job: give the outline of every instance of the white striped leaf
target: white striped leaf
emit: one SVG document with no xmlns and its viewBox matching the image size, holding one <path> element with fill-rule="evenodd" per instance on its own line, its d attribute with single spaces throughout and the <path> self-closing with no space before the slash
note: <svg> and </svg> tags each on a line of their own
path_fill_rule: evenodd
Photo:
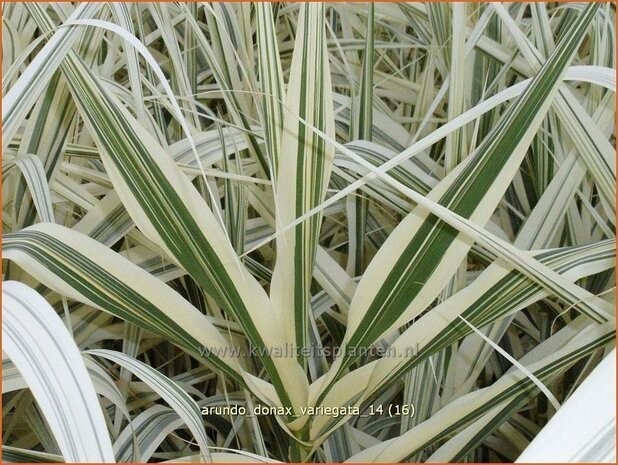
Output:
<svg viewBox="0 0 618 465">
<path fill-rule="evenodd" d="M 124 367 L 142 380 L 168 403 L 178 414 L 189 428 L 200 448 L 201 459 L 207 462 L 211 461 L 209 445 L 209 440 L 202 423 L 200 409 L 196 402 L 176 383 L 153 368 L 146 364 L 119 352 L 101 349 L 89 350 L 85 353 L 109 360 Z"/>
<path fill-rule="evenodd" d="M 63 323 L 50 305 L 32 289 L 22 283 L 6 280 L 3 284 L 2 321 L 3 348 L 20 371 L 42 410 L 65 460 L 76 462 L 114 462 L 112 447 L 99 402 L 80 353 Z"/>
</svg>

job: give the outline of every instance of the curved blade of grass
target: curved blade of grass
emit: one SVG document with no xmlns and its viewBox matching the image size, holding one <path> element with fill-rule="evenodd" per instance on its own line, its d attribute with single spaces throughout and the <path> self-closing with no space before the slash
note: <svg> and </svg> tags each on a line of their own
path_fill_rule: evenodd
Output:
<svg viewBox="0 0 618 465">
<path fill-rule="evenodd" d="M 19 369 L 43 412 L 66 461 L 79 462 L 114 462 L 112 447 L 100 406 L 80 353 L 63 323 L 49 304 L 31 288 L 19 282 L 5 280 L 3 284 L 2 319 L 3 349 Z"/>
<path fill-rule="evenodd" d="M 175 410 L 156 404 L 138 415 L 132 420 L 131 425 L 126 427 L 119 436 L 114 443 L 114 449 L 118 462 L 127 462 L 132 460 L 132 446 L 133 440 L 132 433 L 134 430 L 140 453 L 137 461 L 145 463 L 149 461 L 152 455 L 160 445 L 168 434 L 177 429 L 185 423 Z"/>
<path fill-rule="evenodd" d="M 40 159 L 34 155 L 30 154 L 24 157 L 15 159 L 3 165 L 3 169 L 8 168 L 11 164 L 15 164 L 21 171 L 31 194 L 33 203 L 37 211 L 42 222 L 54 222 L 54 215 L 51 198 L 51 194 L 43 165 Z"/>
<path fill-rule="evenodd" d="M 614 349 L 595 369 L 573 395 L 565 402 L 563 406 L 530 444 L 517 460 L 518 463 L 528 462 L 561 461 L 570 463 L 581 462 L 613 462 L 616 456 L 615 427 L 615 399 L 616 353 Z M 565 425 L 570 426 L 566 432 Z"/>
<path fill-rule="evenodd" d="M 201 460 L 209 462 L 213 459 L 210 455 L 209 440 L 202 423 L 202 419 L 199 407 L 195 401 L 177 384 L 148 365 L 119 352 L 101 349 L 85 351 L 88 354 L 104 358 L 124 367 L 147 384 L 151 388 L 174 409 L 187 425 L 199 445 L 201 454 Z"/>
</svg>

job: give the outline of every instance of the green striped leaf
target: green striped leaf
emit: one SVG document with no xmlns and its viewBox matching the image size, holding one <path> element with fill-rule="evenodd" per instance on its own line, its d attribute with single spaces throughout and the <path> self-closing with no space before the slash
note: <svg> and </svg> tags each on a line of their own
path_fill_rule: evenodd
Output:
<svg viewBox="0 0 618 465">
<path fill-rule="evenodd" d="M 287 92 L 281 148 L 275 194 L 276 216 L 278 225 L 286 225 L 321 203 L 326 193 L 335 150 L 310 128 L 314 127 L 330 135 L 334 135 L 334 129 L 329 64 L 325 48 L 324 17 L 324 4 L 311 3 L 302 6 L 300 14 L 291 74 Z M 270 295 L 277 312 L 281 316 L 284 332 L 293 346 L 299 349 L 298 361 L 304 364 L 304 348 L 308 346 L 309 324 L 308 316 L 311 293 L 310 289 L 321 222 L 319 214 L 277 237 L 277 258 L 272 280 Z"/>
<path fill-rule="evenodd" d="M 357 129 L 354 134 L 355 138 L 368 141 L 372 141 L 373 117 L 374 53 L 375 6 L 370 2 L 367 20 L 365 43 L 365 48 L 362 59 L 362 69 L 360 85 L 359 107 Z M 365 266 L 365 237 L 367 230 L 367 217 L 369 205 L 364 195 L 354 195 L 349 203 L 348 210 L 349 234 L 350 238 L 347 271 L 354 276 L 360 276 Z"/>
<path fill-rule="evenodd" d="M 597 184 L 606 213 L 611 221 L 615 223 L 614 202 L 616 195 L 616 171 L 615 150 L 601 133 L 588 114 L 569 89 L 562 87 L 559 91 L 556 100 L 556 113 L 567 129 L 569 136 L 582 155 L 582 159 L 593 176 Z M 542 54 L 532 46 L 524 34 L 520 31 L 502 5 L 493 5 L 501 19 L 513 34 L 519 47 L 533 70 L 539 69 L 542 63 Z"/>
<path fill-rule="evenodd" d="M 162 335 L 203 360 L 205 355 L 215 355 L 205 358 L 216 367 L 236 379 L 242 380 L 242 375 L 229 344 L 209 320 L 173 290 L 148 273 L 94 240 L 62 226 L 51 224 L 40 224 L 3 236 L 3 257 L 21 266 L 43 283 L 62 294 L 97 307 L 149 331 Z"/>
<path fill-rule="evenodd" d="M 495 264 L 469 286 L 438 305 L 412 325 L 395 340 L 389 349 L 391 356 L 381 358 L 374 366 L 366 365 L 345 375 L 333 386 L 332 391 L 322 402 L 326 405 L 354 404 L 368 398 L 396 381 L 405 373 L 433 354 L 457 341 L 470 332 L 470 328 L 462 321 L 458 320 L 459 315 L 477 327 L 482 327 L 545 297 L 541 287 L 532 283 L 519 273 Z M 574 281 L 586 275 L 596 273 L 612 267 L 615 250 L 615 241 L 608 241 L 603 244 L 541 253 L 537 258 L 557 271 L 569 276 L 569 280 Z M 324 434 L 326 426 L 334 423 L 332 418 L 324 417 L 313 423 L 313 436 Z M 366 377 L 364 382 L 355 381 L 359 376 Z M 319 382 L 311 387 L 318 390 Z"/>
<path fill-rule="evenodd" d="M 115 96 L 107 91 L 78 57 L 70 53 L 62 66 L 79 109 L 87 117 L 86 122 L 99 148 L 110 177 L 117 186 L 127 210 L 144 233 L 156 242 L 231 313 L 235 316 L 252 343 L 261 348 L 284 347 L 281 332 L 267 319 L 271 306 L 265 292 L 242 265 L 215 216 L 184 175 L 163 149 L 120 103 Z M 299 407 L 303 402 L 305 381 L 294 361 L 287 358 L 275 358 L 265 355 L 260 357 L 283 404 Z M 285 389 L 284 378 L 287 385 L 294 385 L 294 389 Z"/>
<path fill-rule="evenodd" d="M 272 8 L 271 3 L 265 2 L 255 2 L 256 14 L 257 50 L 259 77 L 259 81 L 261 85 L 262 117 L 264 128 L 264 138 L 271 162 L 274 175 L 272 179 L 277 179 L 279 163 L 281 139 L 283 130 L 285 90 L 277 40 Z"/>
<path fill-rule="evenodd" d="M 440 285 L 466 254 L 471 244 L 423 208 L 416 208 L 398 227 L 388 240 L 388 253 L 378 254 L 365 273 L 351 305 L 346 344 L 348 348 L 357 348 L 371 343 L 391 328 L 410 319 L 427 306 L 440 290 Z M 560 83 L 561 78 L 596 11 L 596 5 L 590 4 L 525 91 L 510 108 L 494 131 L 470 157 L 433 189 L 428 198 L 456 213 L 481 224 L 487 221 L 522 158 Z M 353 359 L 347 356 L 342 362 L 342 367 L 348 366 Z"/>
</svg>

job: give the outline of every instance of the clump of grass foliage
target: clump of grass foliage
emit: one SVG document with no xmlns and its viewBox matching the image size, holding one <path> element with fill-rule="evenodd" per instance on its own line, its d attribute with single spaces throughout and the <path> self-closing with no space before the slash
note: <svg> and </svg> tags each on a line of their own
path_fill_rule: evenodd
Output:
<svg viewBox="0 0 618 465">
<path fill-rule="evenodd" d="M 561 410 L 615 345 L 615 5 L 611 3 L 4 3 L 2 15 L 3 321 L 3 461 L 216 461 L 370 462 L 375 461 L 514 461 Z M 598 446 L 614 423 L 594 425 L 599 412 L 580 416 L 593 439 L 569 459 L 593 461 L 612 458 L 613 450 Z"/>
</svg>

